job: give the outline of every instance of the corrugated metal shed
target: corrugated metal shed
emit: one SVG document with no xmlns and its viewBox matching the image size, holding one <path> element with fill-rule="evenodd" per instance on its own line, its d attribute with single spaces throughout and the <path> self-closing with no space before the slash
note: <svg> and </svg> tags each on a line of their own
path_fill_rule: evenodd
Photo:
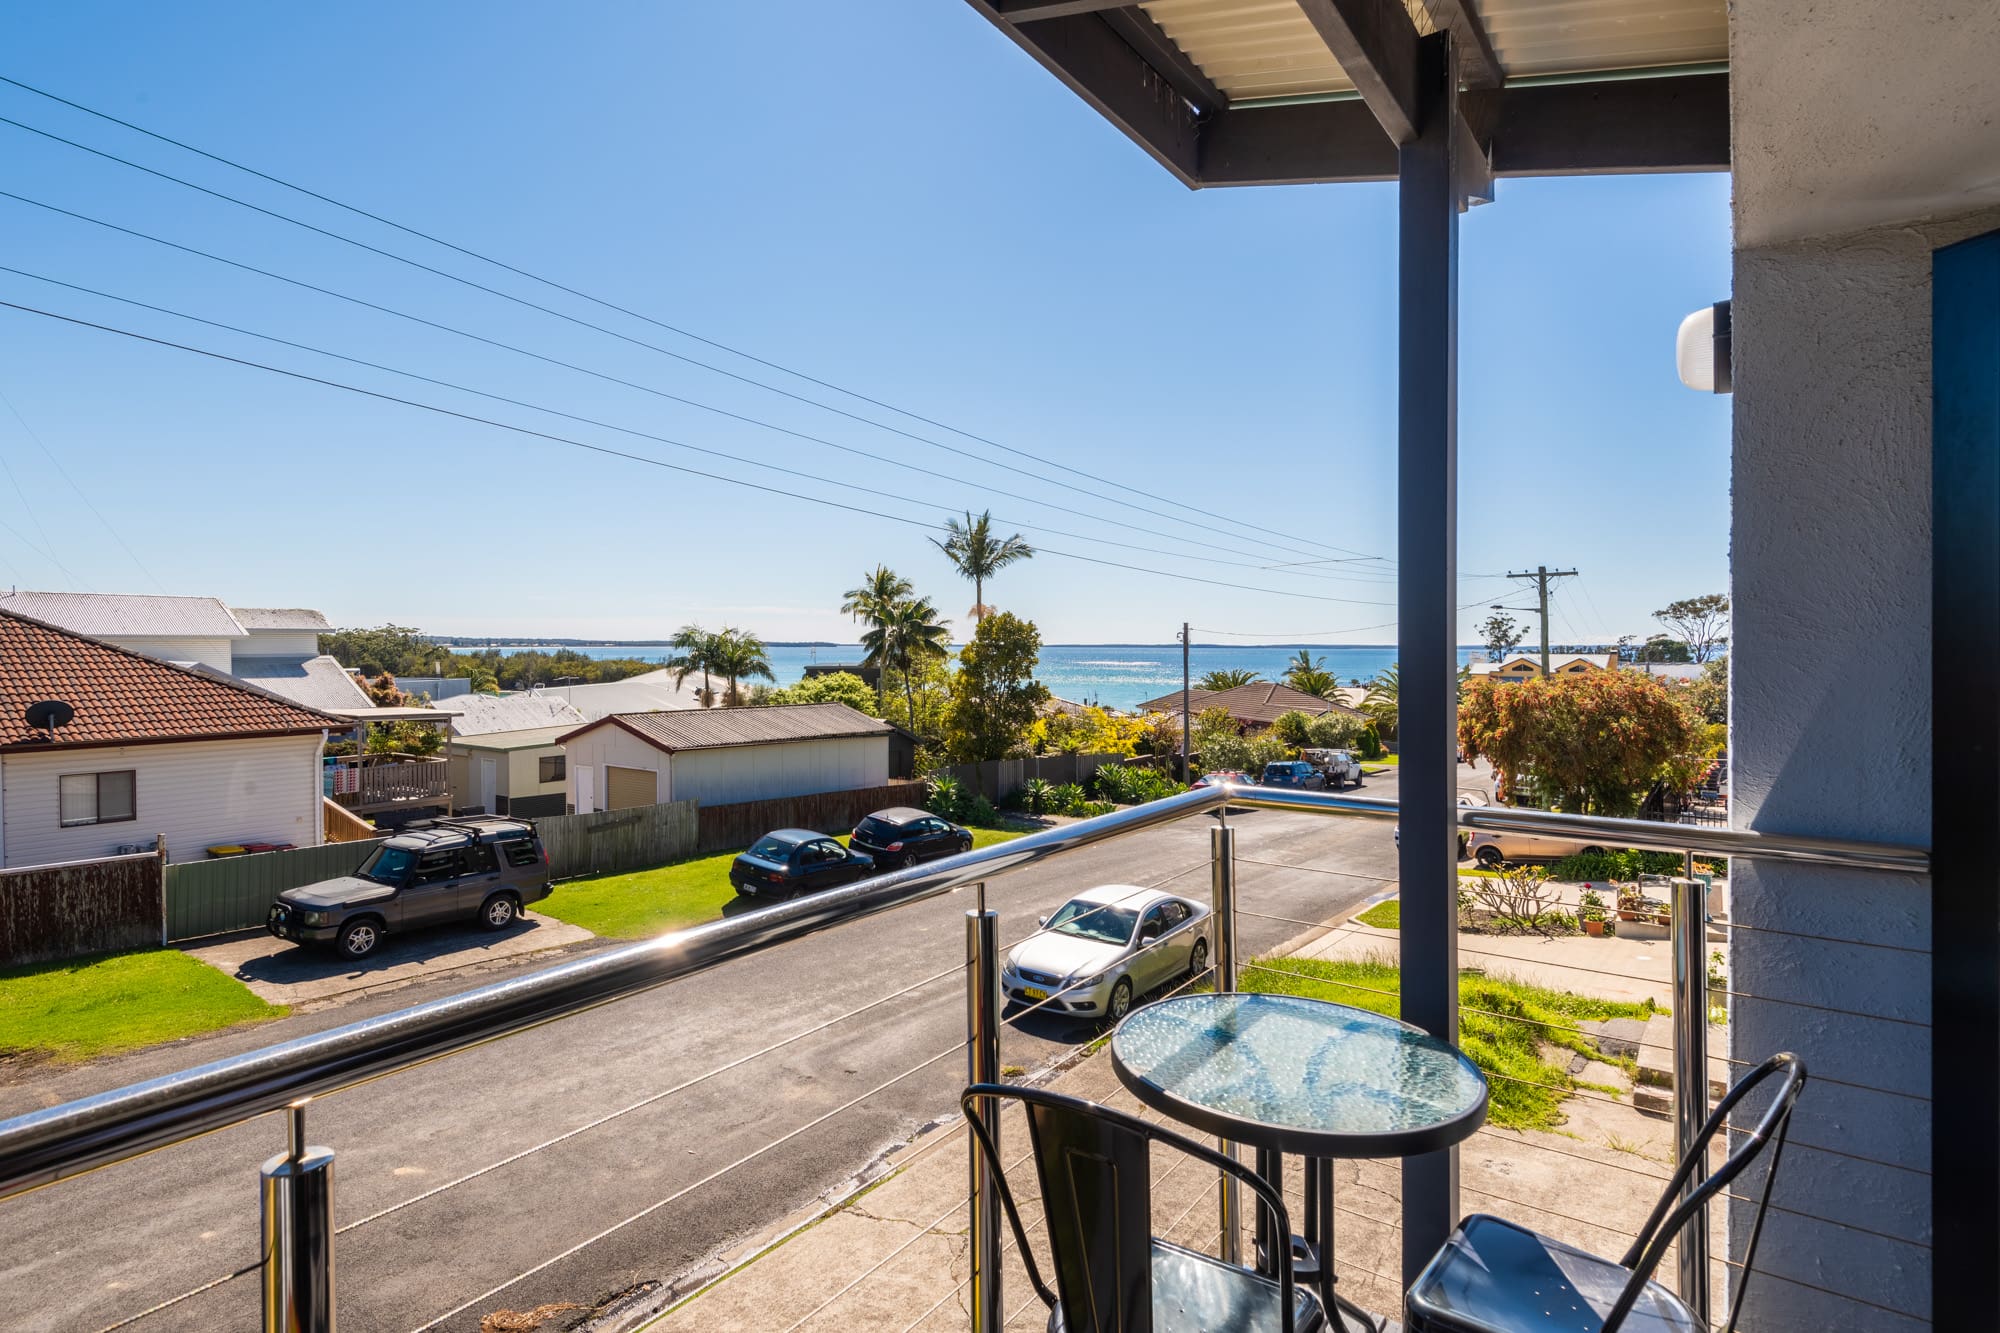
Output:
<svg viewBox="0 0 2000 1333">
<path fill-rule="evenodd" d="M 455 736 L 448 743 L 449 748 L 488 751 L 510 751 L 540 748 L 557 744 L 567 734 L 576 730 L 574 725 L 564 725 L 532 728 L 510 731 L 498 731 L 468 736 Z"/>
<path fill-rule="evenodd" d="M 454 735 L 464 737 L 542 727 L 557 727 L 567 732 L 589 719 L 586 714 L 554 694 L 546 692 L 530 692 L 503 696 L 473 693 L 453 696 L 446 702 L 458 715 L 452 725 Z"/>
<path fill-rule="evenodd" d="M 665 752 L 879 735 L 886 737 L 894 730 L 891 724 L 836 702 L 766 707 L 725 708 L 699 711 L 681 710 L 613 715 L 560 736 L 562 742 L 599 726 L 616 725 Z"/>
</svg>

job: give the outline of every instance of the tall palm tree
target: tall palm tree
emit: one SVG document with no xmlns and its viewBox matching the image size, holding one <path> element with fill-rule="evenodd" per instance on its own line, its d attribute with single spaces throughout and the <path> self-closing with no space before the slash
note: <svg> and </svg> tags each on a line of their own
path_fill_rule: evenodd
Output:
<svg viewBox="0 0 2000 1333">
<path fill-rule="evenodd" d="M 1210 670 L 1196 681 L 1195 687 L 1205 691 L 1218 692 L 1257 682 L 1260 678 L 1259 672 L 1239 667 Z"/>
<path fill-rule="evenodd" d="M 983 601 L 983 583 L 1003 568 L 1019 560 L 1032 558 L 1035 552 L 1017 533 L 1005 538 L 997 538 L 992 531 L 990 509 L 975 519 L 967 510 L 963 522 L 955 518 L 946 520 L 945 539 L 931 538 L 932 543 L 946 554 L 960 574 L 975 583 L 975 602 L 970 614 L 975 621 L 990 611 Z"/>
<path fill-rule="evenodd" d="M 881 615 L 862 636 L 861 643 L 867 650 L 866 663 L 880 670 L 894 669 L 902 675 L 905 687 L 909 722 L 915 727 L 913 669 L 926 661 L 941 660 L 948 655 L 949 636 L 948 622 L 941 620 L 930 598 L 906 598 L 883 609 Z"/>
<path fill-rule="evenodd" d="M 883 564 L 879 564 L 874 570 L 865 575 L 861 583 L 846 592 L 840 610 L 856 619 L 873 621 L 877 611 L 909 597 L 914 593 L 913 585 Z"/>
<path fill-rule="evenodd" d="M 710 683 L 710 673 L 715 664 L 717 635 L 695 623 L 682 626 L 670 642 L 676 653 L 665 661 L 664 667 L 674 673 L 676 687 L 682 686 L 689 675 L 699 670 L 702 678 L 700 701 L 703 707 L 711 706 L 714 698 Z"/>
<path fill-rule="evenodd" d="M 714 636 L 712 669 L 728 681 L 728 700 L 731 705 L 741 704 L 739 684 L 743 678 L 760 678 L 776 683 L 764 641 L 751 632 L 725 627 Z"/>
<path fill-rule="evenodd" d="M 1316 659 L 1305 649 L 1300 649 L 1294 658 L 1289 662 L 1283 675 L 1284 682 L 1291 687 L 1316 696 L 1325 697 L 1337 686 L 1337 677 L 1326 671 L 1324 657 Z"/>
<path fill-rule="evenodd" d="M 1396 732 L 1399 714 L 1400 669 L 1399 661 L 1384 668 L 1369 681 L 1362 707 L 1376 722 L 1379 730 L 1393 738 Z"/>
</svg>

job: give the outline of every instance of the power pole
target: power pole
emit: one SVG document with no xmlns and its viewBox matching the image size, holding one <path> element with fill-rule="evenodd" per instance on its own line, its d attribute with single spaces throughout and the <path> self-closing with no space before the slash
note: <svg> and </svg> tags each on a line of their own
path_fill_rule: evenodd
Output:
<svg viewBox="0 0 2000 1333">
<path fill-rule="evenodd" d="M 1188 622 L 1184 622 L 1180 632 L 1183 654 L 1182 729 L 1180 781 L 1189 781 L 1191 776 L 1190 733 L 1190 635 Z"/>
<path fill-rule="evenodd" d="M 1508 573 L 1507 578 L 1531 580 L 1535 582 L 1538 592 L 1541 635 L 1541 667 L 1544 680 L 1550 676 L 1549 597 L 1550 580 L 1564 577 L 1572 577 L 1578 575 L 1578 570 L 1552 571 L 1545 566 L 1538 566 L 1534 572 Z"/>
</svg>

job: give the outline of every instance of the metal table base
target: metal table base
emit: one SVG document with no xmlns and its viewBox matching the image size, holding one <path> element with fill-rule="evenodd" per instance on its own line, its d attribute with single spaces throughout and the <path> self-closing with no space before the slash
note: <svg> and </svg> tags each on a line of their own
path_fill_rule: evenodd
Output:
<svg viewBox="0 0 2000 1333">
<path fill-rule="evenodd" d="M 1307 1156 L 1301 1160 L 1305 1176 L 1302 1190 L 1305 1206 L 1304 1235 L 1289 1236 L 1295 1280 L 1315 1289 L 1334 1326 L 1345 1331 L 1353 1320 L 1370 1333 L 1382 1333 L 1384 1323 L 1338 1293 L 1334 1262 L 1335 1244 L 1333 1159 Z M 1276 1221 L 1268 1210 L 1259 1205 L 1256 1218 L 1257 1271 L 1275 1279 L 1277 1269 L 1270 1249 Z M 1283 1154 L 1259 1147 L 1256 1151 L 1256 1171 L 1279 1190 L 1283 1190 Z"/>
</svg>

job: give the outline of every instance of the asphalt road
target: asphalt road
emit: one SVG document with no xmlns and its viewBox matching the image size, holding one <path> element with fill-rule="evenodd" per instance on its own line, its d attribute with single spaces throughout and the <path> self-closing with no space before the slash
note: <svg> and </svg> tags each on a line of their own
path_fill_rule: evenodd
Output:
<svg viewBox="0 0 2000 1333">
<path fill-rule="evenodd" d="M 963 1076 L 962 920 L 971 894 L 966 890 L 784 945 L 613 1005 L 314 1102 L 309 1139 L 336 1149 L 337 1276 L 341 1325 L 350 1330 L 476 1329 L 483 1312 L 561 1301 L 589 1302 L 647 1279 L 670 1280 L 756 1235 L 854 1176 L 927 1123 L 953 1115 Z M 281 1122 L 268 1117 L 0 1205 L 0 1308 L 13 1328 L 101 1330 L 216 1282 L 127 1326 L 145 1330 L 254 1330 L 259 1322 L 255 1275 L 220 1281 L 257 1260 L 257 1164 L 284 1146 Z M 1390 887 L 1396 857 L 1386 823 L 1263 811 L 1238 817 L 1240 934 L 1246 953 L 1270 948 Z M 1016 941 L 1074 890 L 1103 882 L 1163 885 L 1208 900 L 1208 819 L 1200 818 L 1072 854 L 988 883 L 988 903 L 1002 913 L 1002 943 Z M 256 1030 L 16 1083 L 0 1091 L 0 1111 L 8 1114 L 432 997 L 415 988 Z M 1034 1070 L 1096 1034 L 1091 1029 L 1033 1014 L 1003 1034 L 1002 1062 Z M 1363 794 L 1394 797 L 1394 771 L 1370 780 Z M 458 976 L 435 993 L 492 978 Z"/>
</svg>

